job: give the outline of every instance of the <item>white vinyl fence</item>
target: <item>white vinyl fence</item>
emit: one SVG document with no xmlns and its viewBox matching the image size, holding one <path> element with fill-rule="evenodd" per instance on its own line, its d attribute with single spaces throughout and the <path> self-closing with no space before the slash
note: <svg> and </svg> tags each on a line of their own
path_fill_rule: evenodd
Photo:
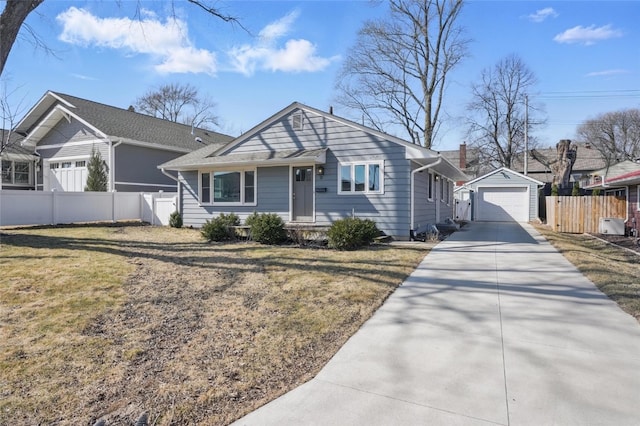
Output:
<svg viewBox="0 0 640 426">
<path fill-rule="evenodd" d="M 75 223 L 105 221 L 140 220 L 156 225 L 169 225 L 169 215 L 176 210 L 178 196 L 174 193 L 79 192 L 71 192 L 53 191 L 49 192 L 10 190 L 0 190 L 0 226 L 65 224 Z"/>
</svg>

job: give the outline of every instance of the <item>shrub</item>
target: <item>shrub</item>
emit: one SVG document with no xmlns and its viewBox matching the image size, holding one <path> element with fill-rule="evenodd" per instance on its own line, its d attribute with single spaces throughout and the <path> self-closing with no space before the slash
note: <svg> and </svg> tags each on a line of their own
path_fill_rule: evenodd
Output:
<svg viewBox="0 0 640 426">
<path fill-rule="evenodd" d="M 559 189 L 557 185 L 555 184 L 553 184 L 551 190 L 551 196 L 558 196 L 559 194 Z"/>
<path fill-rule="evenodd" d="M 593 190 L 591 195 L 594 196 L 599 196 L 601 194 L 601 190 L 600 188 L 597 188 L 593 189 Z"/>
<path fill-rule="evenodd" d="M 579 182 L 575 181 L 572 190 L 572 196 L 580 196 L 580 191 Z"/>
<path fill-rule="evenodd" d="M 254 213 L 245 220 L 245 224 L 251 227 L 251 235 L 253 240 L 259 243 L 273 245 L 283 243 L 286 239 L 286 233 L 283 220 L 276 214 L 272 213 L 268 214 L 266 213 L 260 214 Z"/>
<path fill-rule="evenodd" d="M 179 212 L 175 211 L 170 215 L 169 222 L 170 227 L 177 228 L 181 228 L 183 225 L 183 220 Z"/>
<path fill-rule="evenodd" d="M 334 222 L 328 231 L 328 243 L 330 248 L 334 248 L 340 250 L 353 250 L 370 244 L 380 233 L 374 221 L 368 219 L 350 218 L 345 218 Z"/>
<path fill-rule="evenodd" d="M 235 238 L 234 232 L 230 227 L 239 225 L 240 221 L 239 217 L 233 213 L 227 214 L 221 213 L 219 216 L 211 220 L 207 220 L 201 231 L 202 236 L 208 241 L 226 241 Z"/>
</svg>

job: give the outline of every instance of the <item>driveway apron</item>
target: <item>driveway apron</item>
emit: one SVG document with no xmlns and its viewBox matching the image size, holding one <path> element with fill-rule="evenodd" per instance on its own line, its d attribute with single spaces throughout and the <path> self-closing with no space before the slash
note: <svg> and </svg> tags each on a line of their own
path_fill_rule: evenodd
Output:
<svg viewBox="0 0 640 426">
<path fill-rule="evenodd" d="M 470 224 L 435 247 L 406 281 L 340 350 L 315 378 L 237 421 L 238 425 L 635 425 L 640 425 L 640 325 L 604 295 L 528 224 L 486 222 Z"/>
</svg>

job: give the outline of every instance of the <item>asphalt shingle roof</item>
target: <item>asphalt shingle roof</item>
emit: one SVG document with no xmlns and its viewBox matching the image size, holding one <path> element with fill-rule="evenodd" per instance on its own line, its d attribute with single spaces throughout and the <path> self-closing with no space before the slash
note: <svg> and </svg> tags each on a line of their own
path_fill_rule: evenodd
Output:
<svg viewBox="0 0 640 426">
<path fill-rule="evenodd" d="M 193 135 L 191 126 L 157 118 L 140 113 L 107 105 L 65 94 L 54 92 L 50 92 L 70 103 L 76 108 L 71 111 L 110 137 L 122 138 L 192 151 L 203 147 L 203 144 L 208 145 L 213 144 L 219 148 L 233 139 L 233 137 L 213 131 L 197 128 L 193 129 Z M 201 139 L 202 143 L 194 141 L 197 136 Z"/>
</svg>

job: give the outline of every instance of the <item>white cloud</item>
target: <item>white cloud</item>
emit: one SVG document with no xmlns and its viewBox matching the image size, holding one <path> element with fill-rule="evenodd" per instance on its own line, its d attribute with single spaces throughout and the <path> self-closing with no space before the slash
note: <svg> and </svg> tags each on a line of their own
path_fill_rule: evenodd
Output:
<svg viewBox="0 0 640 426">
<path fill-rule="evenodd" d="M 216 74 L 216 58 L 215 53 L 194 47 L 188 37 L 188 28 L 184 21 L 174 18 L 168 18 L 164 23 L 159 21 L 153 13 L 148 12 L 142 13 L 145 17 L 140 20 L 132 20 L 128 18 L 99 18 L 84 9 L 72 7 L 57 16 L 57 21 L 64 27 L 59 39 L 65 42 L 86 47 L 102 47 L 124 51 L 134 54 L 145 54 L 150 55 L 159 63 L 155 65 L 156 72 L 165 73 L 199 73 Z"/>
<path fill-rule="evenodd" d="M 603 77 L 618 75 L 631 73 L 630 72 L 629 70 L 621 69 L 609 69 L 611 70 L 606 70 L 594 72 L 591 72 L 585 75 L 588 77 L 600 77 L 605 76 Z"/>
<path fill-rule="evenodd" d="M 258 40 L 254 45 L 248 44 L 230 49 L 228 53 L 232 64 L 233 70 L 249 76 L 254 74 L 256 70 L 263 70 L 289 72 L 314 72 L 323 70 L 333 61 L 339 58 L 336 56 L 328 58 L 318 56 L 316 45 L 307 40 L 301 39 L 289 39 L 282 45 L 277 44 L 279 40 L 290 32 L 295 20 L 300 16 L 297 10 L 288 14 L 282 18 L 267 25 L 260 31 Z"/>
<path fill-rule="evenodd" d="M 548 7 L 536 11 L 536 12 L 527 16 L 530 21 L 538 23 L 542 22 L 548 18 L 554 18 L 558 16 L 558 14 L 552 7 Z"/>
<path fill-rule="evenodd" d="M 569 29 L 555 36 L 554 41 L 561 43 L 565 43 L 569 44 L 578 43 L 586 45 L 590 45 L 595 44 L 595 42 L 623 36 L 622 31 L 615 29 L 610 25 L 607 25 L 599 27 L 593 25 L 588 27 L 578 26 Z"/>
</svg>

